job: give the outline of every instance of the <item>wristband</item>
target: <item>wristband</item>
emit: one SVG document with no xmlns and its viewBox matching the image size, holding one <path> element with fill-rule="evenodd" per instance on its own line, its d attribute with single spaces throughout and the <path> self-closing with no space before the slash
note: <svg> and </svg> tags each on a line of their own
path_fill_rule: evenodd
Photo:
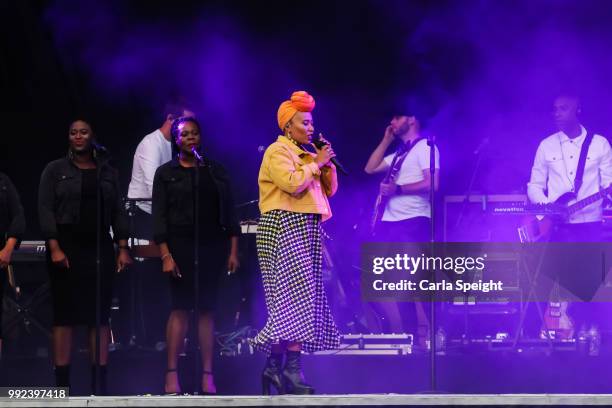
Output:
<svg viewBox="0 0 612 408">
<path fill-rule="evenodd" d="M 402 189 L 400 185 L 396 185 L 396 188 L 395 195 L 402 195 L 403 193 Z"/>
<path fill-rule="evenodd" d="M 162 262 L 165 258 L 169 257 L 172 257 L 171 253 L 168 253 L 164 255 L 161 257 Z"/>
</svg>

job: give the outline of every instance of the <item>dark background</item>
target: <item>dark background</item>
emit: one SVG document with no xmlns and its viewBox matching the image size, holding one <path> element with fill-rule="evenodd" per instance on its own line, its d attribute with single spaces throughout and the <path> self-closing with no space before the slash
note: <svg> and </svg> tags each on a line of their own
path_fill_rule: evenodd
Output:
<svg viewBox="0 0 612 408">
<path fill-rule="evenodd" d="M 355 221 L 368 215 L 378 179 L 364 175 L 362 168 L 393 113 L 413 110 L 427 120 L 427 130 L 438 138 L 442 159 L 442 194 L 465 192 L 475 160 L 473 151 L 484 137 L 491 141 L 475 184 L 477 190 L 491 193 L 524 191 L 537 142 L 554 131 L 550 118 L 551 100 L 558 91 L 569 89 L 582 95 L 587 128 L 610 135 L 608 92 L 611 84 L 612 7 L 608 1 L 505 1 L 365 1 L 251 2 L 233 1 L 57 1 L 7 0 L 0 2 L 0 119 L 3 126 L 0 168 L 16 182 L 28 214 L 29 238 L 39 238 L 35 206 L 38 178 L 45 164 L 66 152 L 69 120 L 78 114 L 90 117 L 100 142 L 112 150 L 126 190 L 134 151 L 141 138 L 161 125 L 164 102 L 181 96 L 191 101 L 203 123 L 205 152 L 225 163 L 234 176 L 237 202 L 257 199 L 258 146 L 270 144 L 277 136 L 276 109 L 294 90 L 305 89 L 316 97 L 315 126 L 329 138 L 351 175 L 341 178 L 341 191 L 332 203 L 336 215 L 330 228 L 349 230 Z"/>
</svg>

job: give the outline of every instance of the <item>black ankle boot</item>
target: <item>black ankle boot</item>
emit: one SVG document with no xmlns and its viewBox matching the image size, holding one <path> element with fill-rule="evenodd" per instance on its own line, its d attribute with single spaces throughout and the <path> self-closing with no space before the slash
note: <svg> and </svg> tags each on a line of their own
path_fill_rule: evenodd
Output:
<svg viewBox="0 0 612 408">
<path fill-rule="evenodd" d="M 107 365 L 100 365 L 100 392 L 98 393 L 96 389 L 96 367 L 94 364 L 91 368 L 91 395 L 108 395 L 107 388 Z"/>
<path fill-rule="evenodd" d="M 314 394 L 314 390 L 313 387 L 306 383 L 303 375 L 301 363 L 301 352 L 297 351 L 286 351 L 286 360 L 282 375 L 284 393 L 293 394 Z"/>
<path fill-rule="evenodd" d="M 272 384 L 276 389 L 278 394 L 282 394 L 281 368 L 282 366 L 283 354 L 271 354 L 268 358 L 262 374 L 262 395 L 270 395 L 271 391 L 270 389 Z"/>
<path fill-rule="evenodd" d="M 56 387 L 70 387 L 70 365 L 63 365 L 61 366 L 54 366 L 54 370 L 56 381 Z"/>
</svg>

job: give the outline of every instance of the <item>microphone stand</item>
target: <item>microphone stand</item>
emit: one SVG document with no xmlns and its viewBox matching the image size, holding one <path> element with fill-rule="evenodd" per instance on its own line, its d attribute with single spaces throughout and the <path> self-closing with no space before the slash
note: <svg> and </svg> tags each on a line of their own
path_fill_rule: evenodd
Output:
<svg viewBox="0 0 612 408">
<path fill-rule="evenodd" d="M 194 379 L 194 395 L 199 395 L 201 386 L 196 385 L 202 382 L 198 382 L 200 367 L 200 353 L 199 324 L 200 316 L 199 293 L 199 260 L 200 232 L 199 217 L 200 207 L 199 203 L 200 199 L 200 192 L 199 187 L 200 177 L 199 173 L 200 167 L 204 165 L 204 160 L 195 147 L 193 147 L 192 152 L 196 160 L 194 180 L 194 268 L 194 318 L 195 322 L 194 326 L 195 340 L 194 354 L 195 362 L 194 366 L 195 370 Z"/>
<path fill-rule="evenodd" d="M 458 216 L 453 229 L 455 230 L 459 228 L 460 224 L 463 219 L 470 197 L 472 193 L 475 182 L 482 160 L 483 154 L 482 156 L 483 149 L 478 149 L 476 154 L 477 154 L 476 162 L 473 170 L 471 176 L 469 184 Z"/>
<path fill-rule="evenodd" d="M 476 178 L 480 168 L 483 156 L 484 147 L 489 143 L 487 138 L 486 144 L 482 142 L 480 146 L 473 152 L 477 156 L 475 165 L 473 169 L 466 193 L 453 228 L 453 232 L 458 231 L 459 228 L 463 219 L 473 191 Z M 468 340 L 469 336 L 468 329 L 469 325 L 467 304 L 467 296 L 466 299 L 466 307 L 464 307 L 463 319 L 464 323 L 463 332 L 463 338 Z M 486 203 L 486 197 L 483 202 Z M 446 230 L 445 232 L 445 238 L 446 236 Z"/>
<path fill-rule="evenodd" d="M 434 135 L 428 135 L 427 139 L 427 143 L 430 149 L 429 161 L 430 185 L 429 197 L 430 205 L 430 248 L 433 257 L 435 241 L 435 214 L 434 210 L 435 200 L 435 160 L 436 144 Z M 430 392 L 437 392 L 437 376 L 436 353 L 436 318 L 435 291 L 431 291 L 430 298 L 430 385 Z M 431 280 L 435 285 L 436 281 L 435 268 L 431 274 Z"/>
<path fill-rule="evenodd" d="M 100 364 L 101 351 L 100 349 L 101 343 L 100 339 L 101 329 L 101 251 L 102 217 L 102 203 L 103 197 L 102 193 L 101 178 L 102 167 L 109 161 L 109 154 L 107 150 L 98 150 L 94 148 L 92 152 L 94 162 L 96 163 L 96 180 L 97 184 L 96 189 L 96 309 L 95 346 L 95 366 L 94 373 L 95 377 L 94 386 L 94 391 L 96 395 L 100 394 L 101 369 Z M 104 152 L 104 159 L 96 157 Z"/>
</svg>

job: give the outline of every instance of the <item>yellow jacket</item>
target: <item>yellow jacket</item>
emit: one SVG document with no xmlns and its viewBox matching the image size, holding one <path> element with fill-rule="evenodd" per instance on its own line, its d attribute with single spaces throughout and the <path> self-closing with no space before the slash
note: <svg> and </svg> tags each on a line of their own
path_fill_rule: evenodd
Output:
<svg viewBox="0 0 612 408">
<path fill-rule="evenodd" d="M 323 222 L 330 218 L 332 214 L 328 198 L 336 193 L 338 186 L 336 169 L 332 163 L 320 169 L 315 161 L 316 154 L 304 151 L 284 136 L 279 136 L 276 142 L 270 145 L 265 151 L 258 177 L 259 191 L 259 207 L 262 214 L 277 209 L 295 212 L 321 214 Z"/>
</svg>

